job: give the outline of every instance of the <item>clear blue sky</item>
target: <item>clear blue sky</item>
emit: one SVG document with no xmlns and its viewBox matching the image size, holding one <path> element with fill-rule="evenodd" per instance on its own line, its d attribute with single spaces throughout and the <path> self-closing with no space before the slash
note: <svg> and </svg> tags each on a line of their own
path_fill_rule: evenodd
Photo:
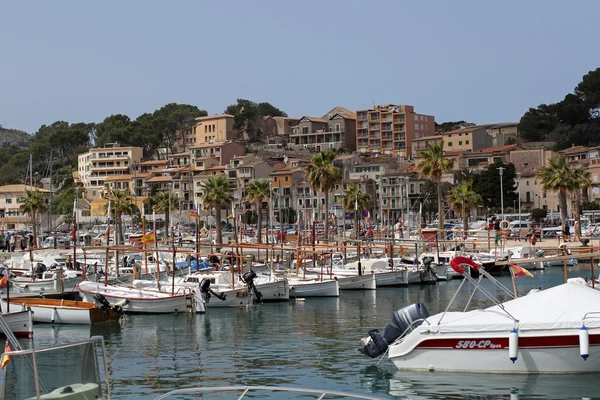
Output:
<svg viewBox="0 0 600 400">
<path fill-rule="evenodd" d="M 0 124 L 34 133 L 42 125 L 59 120 L 97 122 L 112 114 L 123 113 L 133 118 L 172 102 L 193 104 L 215 115 L 240 98 L 269 102 L 292 116 L 321 115 L 337 104 L 353 110 L 389 103 L 414 105 L 417 112 L 435 115 L 437 122 L 463 119 L 478 123 L 517 121 L 530 106 L 558 101 L 575 87 L 585 73 L 600 66 L 597 19 L 600 14 L 600 1 L 440 1 L 312 1 L 259 0 L 255 1 L 113 1 L 91 2 L 78 0 L 34 1 L 5 1 L 0 3 Z"/>
</svg>

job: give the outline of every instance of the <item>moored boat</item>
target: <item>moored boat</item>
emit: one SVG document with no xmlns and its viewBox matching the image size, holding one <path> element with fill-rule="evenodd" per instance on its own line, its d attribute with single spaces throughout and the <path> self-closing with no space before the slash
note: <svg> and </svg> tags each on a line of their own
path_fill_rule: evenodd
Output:
<svg viewBox="0 0 600 400">
<path fill-rule="evenodd" d="M 484 287 L 477 285 L 477 289 L 496 304 L 488 308 L 462 312 L 447 311 L 431 316 L 423 304 L 417 303 L 398 310 L 383 334 L 371 330 L 369 338 L 363 341 L 360 351 L 372 357 L 377 357 L 387 350 L 389 359 L 401 370 L 431 371 L 435 370 L 492 373 L 575 373 L 600 372 L 600 357 L 589 356 L 600 350 L 600 292 L 579 283 L 569 282 L 552 288 L 534 292 L 522 297 L 503 302 L 498 301 Z M 463 272 L 462 265 L 467 264 L 474 268 L 478 265 L 462 257 L 454 266 Z"/>
<path fill-rule="evenodd" d="M 10 309 L 19 309 L 23 310 L 30 309 L 33 313 L 33 322 L 37 322 L 59 324 L 95 324 L 109 322 L 117 322 L 122 314 L 108 305 L 96 305 L 96 302 L 92 302 L 65 300 L 59 300 L 39 298 L 13 298 L 9 299 L 3 298 L 0 301 L 3 310 L 7 308 L 10 302 Z"/>
<path fill-rule="evenodd" d="M 316 279 L 312 280 L 288 277 L 289 284 L 290 290 L 289 288 L 290 297 L 300 298 L 313 297 L 339 297 L 339 284 L 337 280 L 326 280 L 320 281 Z"/>
<path fill-rule="evenodd" d="M 112 305 L 119 304 L 125 313 L 145 313 L 149 314 L 172 313 L 178 313 L 185 312 L 191 308 L 192 297 L 192 293 L 171 294 L 153 291 L 115 286 L 108 285 L 108 286 L 95 282 L 83 281 L 77 285 L 77 289 L 82 297 L 84 301 L 93 302 L 95 293 L 102 294 Z"/>
<path fill-rule="evenodd" d="M 4 312 L 1 314 L 4 320 L 8 326 L 13 335 L 17 337 L 32 337 L 33 333 L 33 314 L 31 310 L 21 310 L 15 307 L 9 312 Z M 5 310 L 4 306 L 2 309 Z"/>
</svg>

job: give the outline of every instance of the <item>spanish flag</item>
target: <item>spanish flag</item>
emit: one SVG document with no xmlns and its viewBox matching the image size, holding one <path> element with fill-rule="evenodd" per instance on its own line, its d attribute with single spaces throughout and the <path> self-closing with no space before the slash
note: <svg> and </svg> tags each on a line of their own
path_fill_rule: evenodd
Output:
<svg viewBox="0 0 600 400">
<path fill-rule="evenodd" d="M 7 286 L 8 282 L 8 277 L 9 276 L 5 275 L 0 279 L 0 288 L 5 287 Z"/>
<path fill-rule="evenodd" d="M 199 215 L 197 211 L 193 210 L 194 211 L 190 211 L 189 214 L 190 217 L 197 218 L 199 217 Z"/>
<path fill-rule="evenodd" d="M 141 242 L 144 243 L 144 244 L 153 242 L 155 239 L 155 234 L 154 230 L 143 235 L 142 239 L 141 237 Z"/>
<path fill-rule="evenodd" d="M 526 269 L 520 266 L 513 264 L 509 264 L 510 269 L 513 276 L 516 278 L 524 276 L 529 276 L 533 278 L 534 276 Z"/>
<path fill-rule="evenodd" d="M 0 369 L 3 369 L 8 363 L 12 358 L 12 356 L 7 354 L 4 354 L 1 361 L 0 365 Z M 9 346 L 8 340 L 5 345 L 4 353 L 7 353 L 11 351 L 10 344 Z"/>
</svg>

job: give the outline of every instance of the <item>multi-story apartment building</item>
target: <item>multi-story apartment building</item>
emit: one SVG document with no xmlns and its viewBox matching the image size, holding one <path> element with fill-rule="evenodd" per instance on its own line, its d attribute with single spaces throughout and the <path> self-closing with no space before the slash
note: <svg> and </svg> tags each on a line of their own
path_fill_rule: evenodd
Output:
<svg viewBox="0 0 600 400">
<path fill-rule="evenodd" d="M 186 139 L 188 143 L 179 143 L 179 147 L 183 149 L 187 149 L 203 143 L 220 142 L 236 139 L 238 136 L 238 132 L 233 128 L 234 118 L 232 115 L 226 114 L 220 114 L 209 116 L 196 118 L 195 123 L 191 129 L 191 134 Z"/>
<path fill-rule="evenodd" d="M 2 231 L 16 229 L 31 229 L 31 215 L 21 212 L 20 207 L 21 200 L 26 196 L 26 191 L 39 191 L 48 197 L 49 193 L 49 190 L 43 189 L 21 184 L 10 185 L 0 186 L 0 222 Z M 48 198 L 46 198 L 46 203 L 48 203 Z"/>
<path fill-rule="evenodd" d="M 122 147 L 117 143 L 113 143 L 101 148 L 93 148 L 86 152 L 78 155 L 78 180 L 82 183 L 85 188 L 84 196 L 89 202 L 100 198 L 105 185 L 105 180 L 109 177 L 113 176 L 130 175 L 133 170 L 133 165 L 141 160 L 143 152 L 142 147 Z"/>
<path fill-rule="evenodd" d="M 414 139 L 435 134 L 435 121 L 434 116 L 414 113 L 414 106 L 404 105 L 381 105 L 370 109 L 357 111 L 357 150 L 363 152 L 373 152 L 394 155 L 406 158 L 412 156 L 412 148 L 411 144 Z"/>
<path fill-rule="evenodd" d="M 459 168 L 468 168 L 472 170 L 478 170 L 487 169 L 489 165 L 493 164 L 498 161 L 505 163 L 510 163 L 510 151 L 522 150 L 517 144 L 510 145 L 490 147 L 477 150 L 473 152 L 466 152 L 461 154 L 459 158 Z"/>
<path fill-rule="evenodd" d="M 558 212 L 559 208 L 557 193 L 549 191 L 544 193 L 541 186 L 536 177 L 539 167 L 548 165 L 549 159 L 557 155 L 554 152 L 542 149 L 530 150 L 521 150 L 515 149 L 509 153 L 509 161 L 514 164 L 517 175 L 516 181 L 518 186 L 517 191 L 520 195 L 522 210 L 529 210 L 533 208 L 542 208 L 548 210 L 548 212 Z"/>
<path fill-rule="evenodd" d="M 349 179 L 372 179 L 376 181 L 379 181 L 380 176 L 386 172 L 397 168 L 397 159 L 390 157 L 364 157 L 359 164 L 353 165 L 352 170 L 349 174 Z"/>
<path fill-rule="evenodd" d="M 340 112 L 327 114 L 323 118 L 305 116 L 300 119 L 298 125 L 293 128 L 288 146 L 294 149 L 306 149 L 318 152 L 328 149 L 344 149 L 348 151 L 354 151 L 356 147 L 356 118 L 355 114 L 348 111 L 347 113 Z"/>
<path fill-rule="evenodd" d="M 191 155 L 192 163 L 194 163 L 196 158 L 209 157 L 216 157 L 219 161 L 220 165 L 226 165 L 235 156 L 240 156 L 245 154 L 245 148 L 240 143 L 229 141 L 219 141 L 215 142 L 204 143 L 191 146 Z"/>
</svg>

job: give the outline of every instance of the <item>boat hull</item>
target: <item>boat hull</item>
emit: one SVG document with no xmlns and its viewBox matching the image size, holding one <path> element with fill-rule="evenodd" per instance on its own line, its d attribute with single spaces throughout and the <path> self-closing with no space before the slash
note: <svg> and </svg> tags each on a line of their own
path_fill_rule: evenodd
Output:
<svg viewBox="0 0 600 400">
<path fill-rule="evenodd" d="M 30 310 L 20 311 L 14 311 L 18 309 L 14 306 L 13 311 L 7 313 L 5 312 L 1 314 L 13 334 L 17 337 L 32 337 L 33 333 L 33 314 Z M 3 311 L 5 309 L 3 305 Z"/>
<path fill-rule="evenodd" d="M 93 283 L 93 284 L 88 283 L 83 287 L 80 283 L 78 290 L 83 300 L 93 302 L 93 295 L 100 292 L 112 304 L 126 302 L 123 306 L 123 312 L 133 314 L 137 313 L 144 314 L 159 314 L 187 312 L 187 301 L 188 295 L 179 295 L 171 296 L 167 295 L 161 296 L 162 293 L 137 290 L 127 290 L 127 288 L 120 288 Z"/>
<path fill-rule="evenodd" d="M 408 286 L 408 274 L 406 270 L 394 270 L 396 271 L 378 272 L 374 273 L 376 280 L 376 285 L 379 287 L 393 287 Z"/>
<path fill-rule="evenodd" d="M 37 299 L 30 298 L 26 299 L 10 299 L 10 307 L 16 309 L 25 309 L 29 308 L 33 313 L 33 322 L 40 323 L 65 324 L 79 324 L 90 325 L 108 322 L 115 322 L 119 320 L 120 315 L 114 311 L 110 310 L 105 313 L 99 308 L 93 306 L 93 303 L 81 304 L 84 302 L 74 301 L 67 301 L 44 299 Z M 6 309 L 8 303 L 6 299 L 1 299 L 0 302 L 2 309 Z"/>
<path fill-rule="evenodd" d="M 560 336 L 519 337 L 519 348 L 517 360 L 513 363 L 509 358 L 508 337 L 487 337 L 465 336 L 450 338 L 435 338 L 423 341 L 413 350 L 406 354 L 400 354 L 392 345 L 390 349 L 389 358 L 399 370 L 424 371 L 448 371 L 461 372 L 551 374 L 576 373 L 591 373 L 600 371 L 600 357 L 591 357 L 585 360 L 580 356 L 579 347 L 579 336 L 573 334 Z M 600 351 L 600 335 L 590 335 L 590 354 L 595 354 Z M 466 343 L 468 348 L 462 348 Z"/>
<path fill-rule="evenodd" d="M 289 287 L 287 279 L 283 279 L 277 281 L 265 283 L 259 283 L 256 285 L 262 296 L 261 302 L 270 302 L 289 301 L 290 295 L 289 291 Z"/>
<path fill-rule="evenodd" d="M 327 281 L 289 281 L 290 289 L 290 297 L 300 298 L 311 297 L 339 297 L 339 283 L 335 280 L 331 280 Z"/>
<path fill-rule="evenodd" d="M 377 285 L 375 275 L 373 274 L 364 274 L 366 275 L 346 276 L 337 276 L 336 278 L 338 281 L 340 291 L 341 290 L 376 290 Z"/>
</svg>

